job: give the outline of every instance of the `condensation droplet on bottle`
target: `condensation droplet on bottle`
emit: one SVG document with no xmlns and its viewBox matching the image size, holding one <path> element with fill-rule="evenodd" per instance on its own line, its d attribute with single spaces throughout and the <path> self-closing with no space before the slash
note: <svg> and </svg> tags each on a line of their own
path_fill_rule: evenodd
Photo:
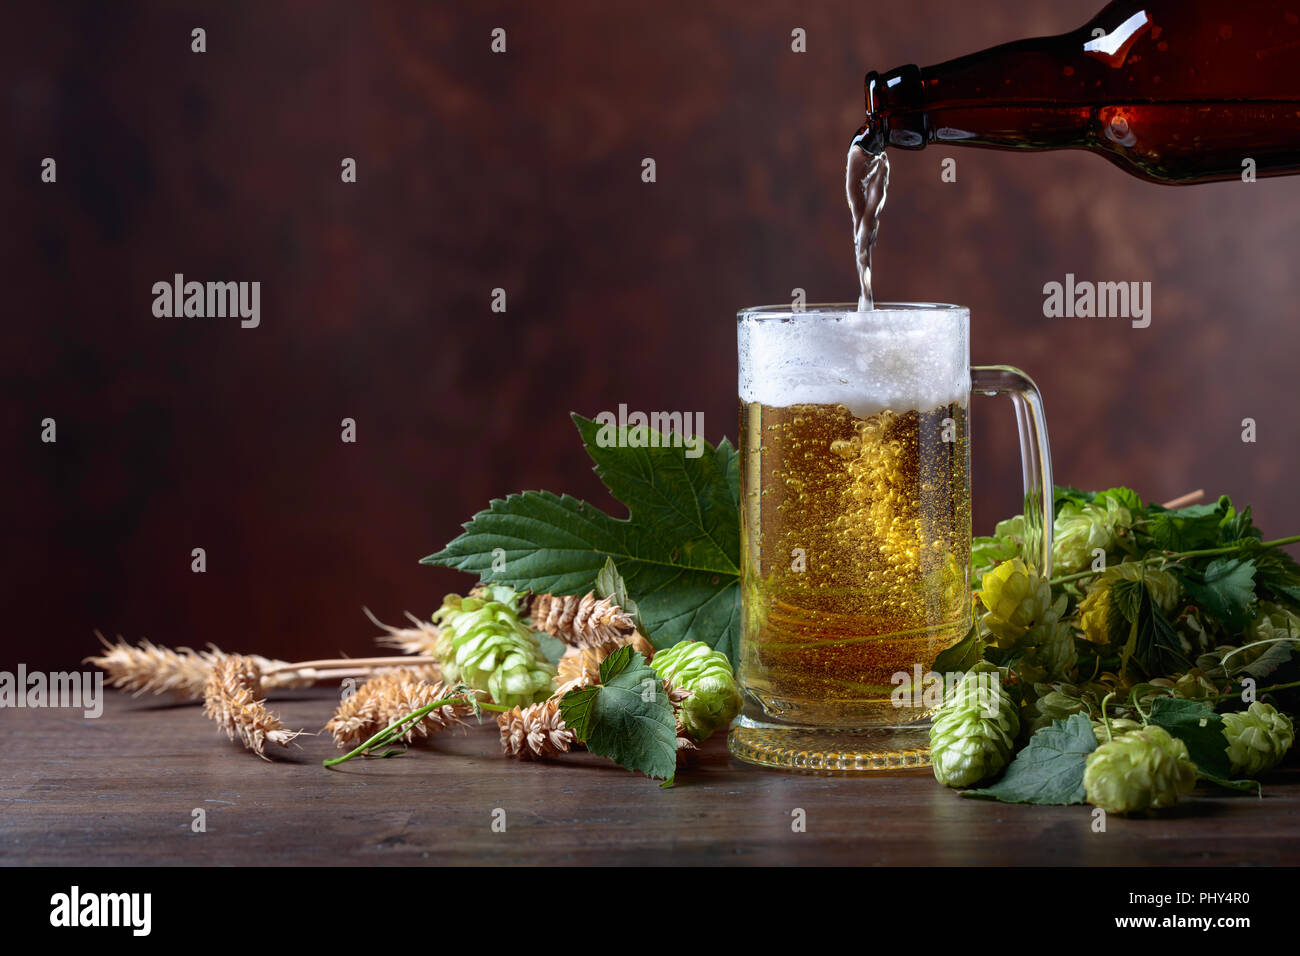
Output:
<svg viewBox="0 0 1300 956">
<path fill-rule="evenodd" d="M 1117 113 L 1111 117 L 1106 126 L 1105 133 L 1108 139 L 1122 146 L 1129 147 L 1136 143 L 1136 136 L 1132 131 L 1126 116 Z"/>
</svg>

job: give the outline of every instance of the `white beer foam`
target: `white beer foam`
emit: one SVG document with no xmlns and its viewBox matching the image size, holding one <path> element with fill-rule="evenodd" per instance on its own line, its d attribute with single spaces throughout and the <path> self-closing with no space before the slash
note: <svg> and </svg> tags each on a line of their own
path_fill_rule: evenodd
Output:
<svg viewBox="0 0 1300 956">
<path fill-rule="evenodd" d="M 948 404 L 966 405 L 970 387 L 966 310 L 881 310 L 869 312 L 805 312 L 785 321 L 779 314 L 747 317 L 739 323 L 740 400 L 783 408 L 798 404 L 844 404 L 856 417 L 865 418 L 887 409 L 927 411 Z"/>
</svg>

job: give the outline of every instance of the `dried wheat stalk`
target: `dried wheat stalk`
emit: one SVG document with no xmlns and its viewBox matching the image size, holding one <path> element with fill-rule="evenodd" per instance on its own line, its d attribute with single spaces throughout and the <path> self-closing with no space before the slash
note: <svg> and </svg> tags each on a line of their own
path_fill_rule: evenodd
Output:
<svg viewBox="0 0 1300 956">
<path fill-rule="evenodd" d="M 204 714 L 217 722 L 231 740 L 238 738 L 244 746 L 266 761 L 265 746 L 267 741 L 285 746 L 303 731 L 287 731 L 276 715 L 269 712 L 258 695 L 261 684 L 261 677 L 255 659 L 248 657 L 228 656 L 214 664 L 207 680 L 204 699 Z"/>
<path fill-rule="evenodd" d="M 326 724 L 325 729 L 333 735 L 339 748 L 349 749 L 369 739 L 401 718 L 450 695 L 444 683 L 429 680 L 438 672 L 429 668 L 391 669 L 377 673 L 364 683 L 354 694 L 342 701 L 333 718 Z M 402 739 L 409 741 L 423 737 L 448 727 L 462 725 L 461 716 L 470 712 L 469 704 L 448 704 L 434 710 L 408 725 Z"/>
<path fill-rule="evenodd" d="M 1187 493 L 1169 501 L 1163 503 L 1162 507 L 1169 509 L 1175 509 L 1185 507 L 1199 501 L 1204 497 L 1205 493 L 1203 489 L 1199 489 L 1195 491 Z"/>
<path fill-rule="evenodd" d="M 567 728 L 559 708 L 557 696 L 525 708 L 516 707 L 499 715 L 498 720 L 502 750 L 506 755 L 522 759 L 536 759 L 557 757 L 567 752 L 577 744 L 574 733 Z"/>
<path fill-rule="evenodd" d="M 110 685 L 132 692 L 135 697 L 145 693 L 160 695 L 169 692 L 184 700 L 203 700 L 209 676 L 216 664 L 237 656 L 222 651 L 213 644 L 206 650 L 197 652 L 187 647 L 172 650 L 144 639 L 134 648 L 119 636 L 116 643 L 111 643 L 97 630 L 96 635 L 105 650 L 102 655 L 86 657 L 82 663 L 91 663 L 107 672 Z M 304 687 L 315 683 L 316 676 L 290 670 L 263 678 L 262 689 Z M 282 667 L 286 662 L 250 655 L 246 659 L 253 661 L 260 671 Z"/>
<path fill-rule="evenodd" d="M 691 691 L 677 688 L 671 685 L 668 679 L 663 679 L 663 685 L 675 715 L 680 711 L 681 703 L 691 696 Z M 678 716 L 675 727 L 676 739 L 676 749 L 679 753 L 684 750 L 692 751 L 697 749 L 695 742 Z"/>
<path fill-rule="evenodd" d="M 108 672 L 110 685 L 131 692 L 136 696 L 146 693 L 161 694 L 170 692 L 182 700 L 203 700 L 207 681 L 216 663 L 241 655 L 227 654 L 212 644 L 207 651 L 198 652 L 186 647 L 173 650 L 145 640 L 133 647 L 120 638 L 111 645 L 100 632 L 95 631 L 106 653 L 85 658 L 83 662 L 93 664 Z M 436 663 L 432 658 L 391 657 L 360 659 L 347 658 L 293 663 L 251 655 L 242 655 L 258 667 L 261 691 L 266 692 L 277 689 L 309 687 L 323 681 L 354 677 L 365 677 L 385 669 L 416 664 L 432 669 L 429 676 L 437 676 Z"/>
<path fill-rule="evenodd" d="M 533 627 L 578 648 L 613 648 L 627 642 L 637 632 L 632 617 L 609 598 L 597 599 L 593 591 L 583 596 L 562 596 L 546 594 L 535 596 L 531 606 L 531 619 Z"/>
<path fill-rule="evenodd" d="M 415 626 L 408 628 L 395 628 L 380 621 L 367 609 L 363 609 L 370 621 L 387 633 L 375 639 L 382 646 L 397 648 L 407 654 L 427 656 L 436 656 L 436 648 L 441 636 L 441 631 L 429 621 L 424 621 L 406 611 L 406 617 Z"/>
</svg>

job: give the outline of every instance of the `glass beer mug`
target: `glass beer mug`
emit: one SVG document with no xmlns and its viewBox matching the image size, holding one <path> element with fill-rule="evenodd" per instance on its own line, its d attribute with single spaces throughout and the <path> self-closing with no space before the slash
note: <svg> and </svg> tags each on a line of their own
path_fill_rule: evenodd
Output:
<svg viewBox="0 0 1300 956">
<path fill-rule="evenodd" d="M 742 547 L 742 629 L 738 674 L 746 705 L 728 735 L 731 752 L 744 761 L 767 766 L 826 771 L 864 771 L 927 766 L 929 713 L 921 688 L 938 654 L 963 638 L 972 625 L 969 400 L 971 393 L 1010 395 L 1020 427 L 1027 533 L 1025 558 L 1049 574 L 1053 496 L 1048 445 L 1040 395 L 1030 378 L 1010 366 L 969 367 L 969 309 L 945 304 L 883 303 L 866 312 L 853 305 L 763 306 L 738 313 Z"/>
</svg>

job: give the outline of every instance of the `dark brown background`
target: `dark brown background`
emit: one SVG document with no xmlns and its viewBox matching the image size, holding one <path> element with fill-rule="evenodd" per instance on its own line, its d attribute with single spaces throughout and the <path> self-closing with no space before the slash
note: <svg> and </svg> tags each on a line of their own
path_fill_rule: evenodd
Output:
<svg viewBox="0 0 1300 956">
<path fill-rule="evenodd" d="M 93 647 L 92 630 L 290 657 L 363 652 L 372 645 L 361 605 L 392 621 L 405 609 L 427 614 L 463 577 L 417 565 L 492 497 L 531 487 L 567 491 L 607 504 L 566 416 L 615 408 L 703 410 L 709 440 L 735 434 L 734 310 L 806 290 L 814 301 L 855 295 L 841 159 L 862 112 L 863 71 L 935 62 L 1021 36 L 1061 32 L 1088 20 L 1100 0 L 730 3 L 306 3 L 25 5 L 8 13 L 1 54 L 5 316 L 0 334 L 0 466 L 3 470 L 3 665 L 67 666 Z M 1295 505 L 1298 179 L 1184 188 L 1145 185 L 1086 153 L 1019 155 L 935 149 L 898 155 L 877 258 L 880 297 L 961 302 L 973 308 L 973 361 L 1017 364 L 1033 374 L 1045 394 L 1059 480 L 1093 488 L 1126 481 L 1157 500 L 1200 487 L 1253 503 L 1268 534 L 1300 531 Z M 1041 287 L 1071 272 L 1087 280 L 1149 280 L 1155 285 L 1152 327 L 1134 331 L 1125 320 L 1043 319 Z M 1016 447 L 1010 409 L 978 399 L 975 478 L 977 531 L 1018 508 Z M 151 285 L 178 272 L 197 280 L 261 280 L 263 322 L 153 318 Z M 42 157 L 57 158 L 58 184 L 39 183 Z M 359 183 L 340 183 L 342 157 L 358 159 Z M 340 443 L 342 417 L 358 420 L 358 444 Z M 940 160 L 958 157 L 958 182 L 940 182 Z M 40 420 L 57 419 L 58 444 L 40 443 Z M 1259 421 L 1258 444 L 1239 441 L 1244 416 Z M 508 53 L 489 52 L 489 32 L 507 28 Z M 208 573 L 190 573 L 191 548 L 207 549 Z M 207 29 L 208 53 L 190 53 L 192 27 Z M 508 313 L 489 311 L 491 289 L 507 289 Z M 792 28 L 807 29 L 808 53 L 790 52 Z M 644 156 L 657 159 L 658 183 L 640 182 Z"/>
</svg>

